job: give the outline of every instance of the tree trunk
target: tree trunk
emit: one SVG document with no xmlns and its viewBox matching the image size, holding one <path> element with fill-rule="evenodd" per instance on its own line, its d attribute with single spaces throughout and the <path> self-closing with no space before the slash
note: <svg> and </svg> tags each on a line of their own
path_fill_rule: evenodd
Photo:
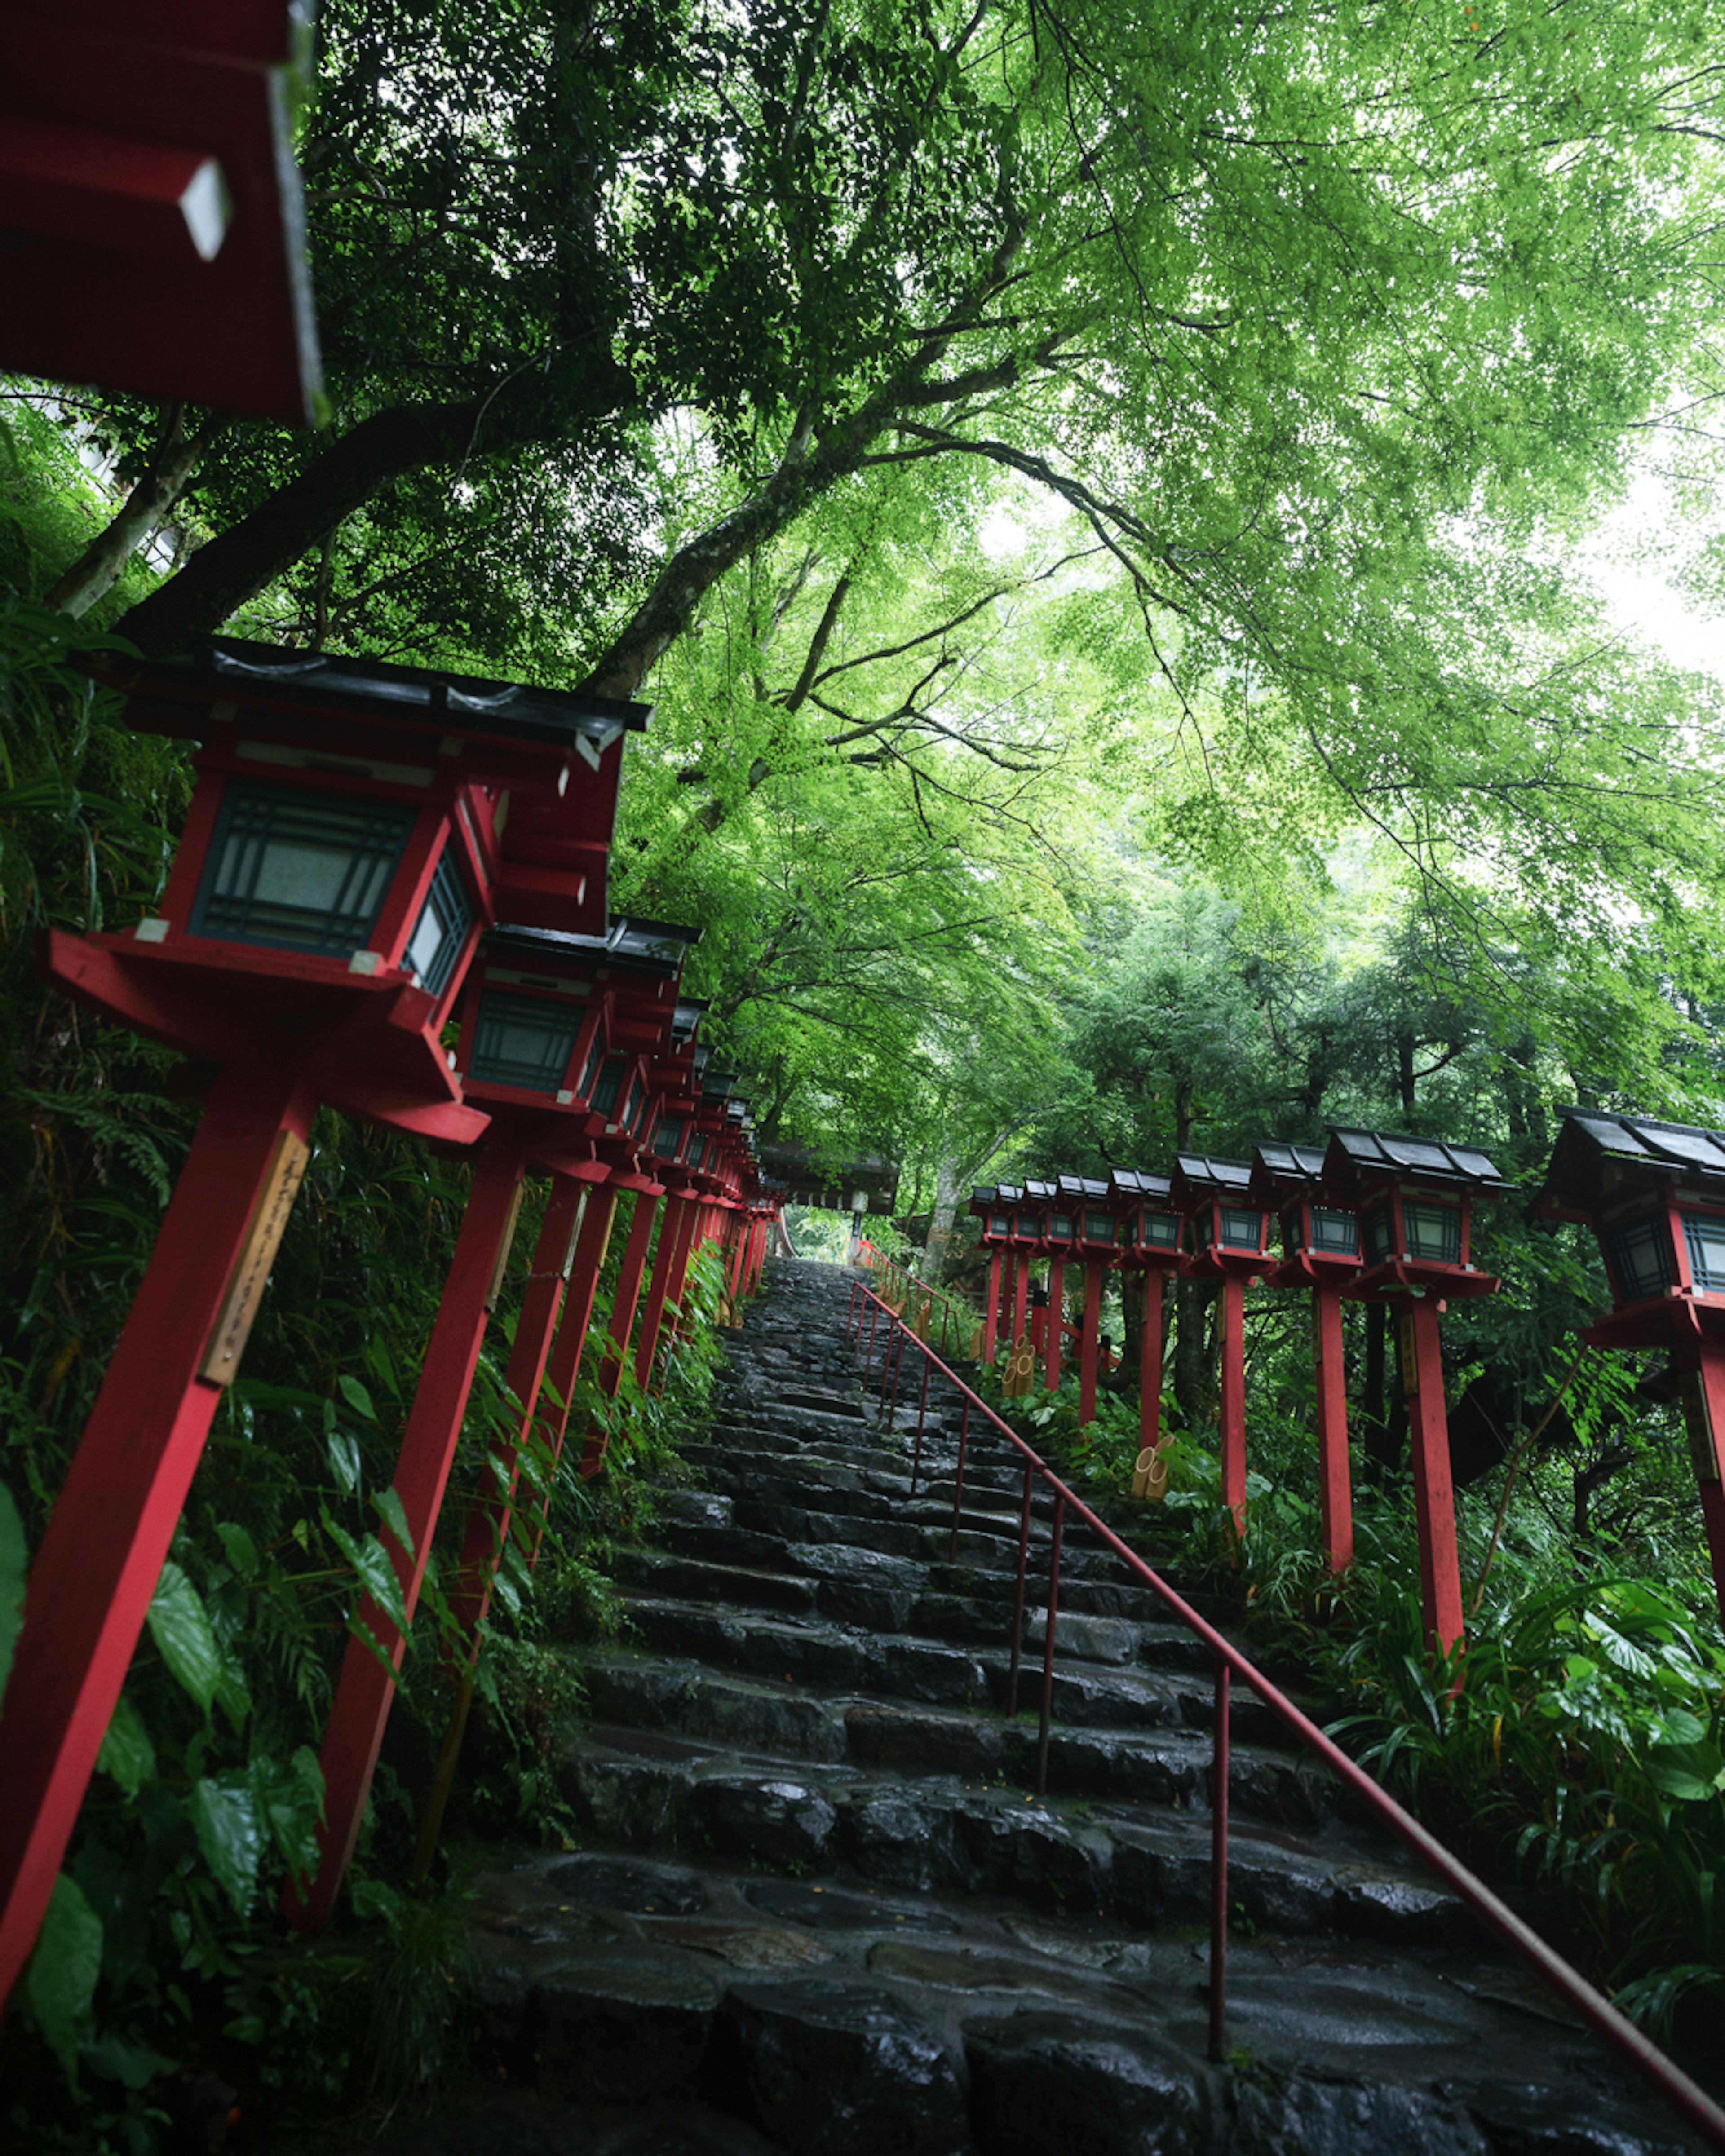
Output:
<svg viewBox="0 0 1725 2156">
<path fill-rule="evenodd" d="M 1397 1060 L 1396 1078 L 1398 1095 L 1404 1114 L 1410 1116 L 1414 1110 L 1415 1096 L 1414 1042 L 1411 1035 L 1404 1034 L 1399 1037 L 1396 1043 Z"/>
<path fill-rule="evenodd" d="M 43 602 L 50 609 L 80 618 L 111 588 L 137 549 L 151 539 L 183 492 L 203 453 L 228 424 L 224 418 L 212 419 L 190 440 L 183 434 L 183 406 L 172 407 L 162 435 L 145 470 L 116 515 L 58 580 Z"/>
<path fill-rule="evenodd" d="M 390 482 L 429 464 L 457 462 L 475 444 L 485 409 L 478 399 L 457 403 L 392 408 L 367 418 L 329 444 L 305 470 L 268 497 L 256 510 L 197 549 L 181 571 L 121 616 L 116 630 L 151 656 L 178 651 L 193 632 L 214 630 Z M 509 444 L 494 436 L 492 451 Z"/>
<path fill-rule="evenodd" d="M 1380 1487 L 1387 1476 L 1405 1465 L 1407 1452 L 1407 1411 L 1400 1358 L 1399 1327 L 1395 1334 L 1395 1383 L 1389 1383 L 1388 1344 L 1389 1312 L 1388 1305 L 1376 1302 L 1367 1305 L 1367 1353 L 1364 1398 L 1362 1405 L 1362 1438 L 1370 1480 Z"/>
<path fill-rule="evenodd" d="M 395 406 L 374 413 L 328 444 L 305 470 L 264 500 L 254 511 L 200 547 L 177 573 L 123 615 L 116 629 L 151 656 L 177 651 L 193 632 L 214 630 L 321 542 L 325 535 L 395 480 L 429 465 L 459 465 L 471 457 L 492 457 L 563 433 L 578 420 L 601 418 L 634 394 L 632 379 L 606 357 L 596 359 L 578 396 L 567 386 L 551 410 L 533 395 L 530 381 L 505 399 L 517 377 L 507 377 L 483 398 Z"/>
<path fill-rule="evenodd" d="M 924 1278 L 936 1285 L 942 1278 L 963 1189 L 961 1162 L 943 1152 L 937 1162 L 934 1203 L 925 1249 Z"/>
<path fill-rule="evenodd" d="M 1214 1404 L 1215 1388 L 1212 1383 L 1206 1322 L 1207 1312 L 1218 1295 L 1214 1285 L 1204 1281 L 1178 1280 L 1175 1284 L 1175 1319 L 1174 1395 L 1183 1424 L 1193 1430 L 1204 1424 Z"/>
</svg>

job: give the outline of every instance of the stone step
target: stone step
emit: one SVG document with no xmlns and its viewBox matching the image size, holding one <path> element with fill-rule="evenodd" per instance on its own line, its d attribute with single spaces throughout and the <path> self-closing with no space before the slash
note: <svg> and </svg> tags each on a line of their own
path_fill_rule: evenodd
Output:
<svg viewBox="0 0 1725 2156">
<path fill-rule="evenodd" d="M 1015 1721 L 988 1709 L 960 1710 L 863 1694 L 826 1693 L 629 1649 L 589 1650 L 581 1664 L 591 1712 L 598 1724 L 662 1732 L 679 1738 L 775 1754 L 788 1762 L 814 1760 L 890 1768 L 898 1775 L 942 1774 L 1029 1789 L 1035 1780 L 1040 1668 L 1026 1667 Z M 1209 1804 L 1210 1736 L 1183 1724 L 1141 1731 L 1070 1728 L 1051 1724 L 1046 1779 L 1056 1792 L 1202 1810 Z M 1332 1792 L 1323 1770 L 1297 1755 L 1236 1742 L 1230 1747 L 1230 1804 L 1255 1819 L 1318 1829 L 1332 1809 Z"/>
<path fill-rule="evenodd" d="M 549 2099 L 602 2106 L 649 2087 L 670 2102 L 709 2107 L 665 2148 L 777 2156 L 1064 2156 L 1074 2146 L 1177 2156 L 1368 2156 L 1403 2147 L 1433 2156 L 1671 2156 L 1685 2144 L 1521 1974 L 1476 1940 L 1461 1905 L 1343 1807 L 1244 1686 L 1231 1700 L 1230 2035 L 1250 2065 L 1211 2066 L 1206 2056 L 1212 1687 L 1207 1650 L 1109 1553 L 1071 1524 L 1063 1550 L 1045 1799 L 1034 1788 L 1050 1502 L 1034 1492 L 1015 1718 L 1005 1717 L 1024 1471 L 984 1417 L 972 1416 L 954 1540 L 961 1399 L 907 1353 L 891 1413 L 845 1336 L 854 1274 L 775 1261 L 731 1349 L 712 1424 L 680 1462 L 696 1483 L 654 1491 L 649 1544 L 616 1557 L 627 1638 L 580 1650 L 592 1722 L 562 1735 L 555 1771 L 589 1851 L 524 1864 L 481 1894 L 485 1999 L 505 2067 Z M 1160 1569 L 1155 1516 L 1104 1508 Z M 1223 1620 L 1219 1599 L 1189 1596 L 1201 1616 Z M 521 2148 L 563 2144 L 536 2128 Z"/>
<path fill-rule="evenodd" d="M 825 1692 L 857 1691 L 964 1707 L 1004 1707 L 1009 1682 L 1010 1644 L 975 1646 L 921 1637 L 896 1628 L 870 1634 L 855 1620 L 799 1619 L 624 1591 L 619 1599 L 631 1642 L 665 1655 L 690 1658 L 747 1675 L 774 1678 Z M 1213 1714 L 1212 1689 L 1179 1673 L 1084 1661 L 1061 1650 L 1058 1625 L 1052 1682 L 1052 1717 L 1063 1727 L 1121 1730 L 1172 1727 L 1209 1729 Z M 1245 1686 L 1235 1686 L 1230 1698 L 1230 1730 L 1273 1748 L 1285 1748 L 1280 1726 Z M 1021 1656 L 1020 1704 L 1041 1681 L 1040 1614 Z M 891 1588 L 829 1580 L 822 1586 L 868 1607 L 893 1594 Z"/>
<path fill-rule="evenodd" d="M 911 1891 L 995 1896 L 1056 1913 L 1100 1913 L 1137 1930 L 1208 1922 L 1211 1828 L 1202 1813 L 1024 1794 L 932 1773 L 916 1777 L 725 1750 L 661 1732 L 598 1728 L 562 1748 L 556 1763 L 560 1789 L 582 1825 L 608 1845 L 746 1859 L 798 1875 L 833 1873 Z M 1471 1918 L 1452 1895 L 1343 1843 L 1322 1850 L 1292 1833 L 1260 1824 L 1230 1835 L 1230 1896 L 1242 1923 L 1294 1937 L 1336 1933 L 1412 1947 L 1456 1943 L 1470 1936 Z"/>
<path fill-rule="evenodd" d="M 1584 2032 L 1462 1948 L 1427 1948 L 1399 1957 L 1368 1943 L 1240 1936 L 1230 1944 L 1229 2032 L 1250 2063 L 1213 2066 L 1207 2060 L 1208 1949 L 1178 1935 L 1142 1935 L 1099 1917 L 1038 1917 L 968 1898 L 757 1877 L 709 1857 L 679 1861 L 537 1854 L 475 1881 L 475 1948 L 487 2041 L 499 2068 L 476 2115 L 428 2119 L 415 2145 L 453 2151 L 737 2152 L 800 2156 L 1376 2156 L 1388 2149 L 1435 2156 L 1678 2156 L 1697 2144 L 1659 2115 L 1640 2087 L 1602 2062 Z M 594 2123 L 646 2091 L 665 2109 L 615 2139 Z"/>
<path fill-rule="evenodd" d="M 1009 1573 L 985 1576 L 986 1593 L 966 1594 L 922 1591 L 929 1570 L 914 1562 L 840 1545 L 787 1545 L 773 1566 L 742 1566 L 645 1548 L 621 1551 L 612 1563 L 613 1575 L 621 1584 L 655 1597 L 898 1630 L 953 1645 L 1009 1645 L 1014 1579 Z M 1124 1618 L 1106 1589 L 1081 1581 L 1064 1584 L 1055 1637 L 1059 1654 L 1074 1659 L 1188 1671 L 1209 1669 L 1209 1650 L 1176 1623 Z M 1024 1638 L 1040 1650 L 1045 1614 L 1038 1601 L 1041 1582 L 1029 1582 Z M 1160 1607 L 1147 1589 L 1140 1600 Z M 978 1575 L 959 1573 L 974 1587 Z"/>
</svg>

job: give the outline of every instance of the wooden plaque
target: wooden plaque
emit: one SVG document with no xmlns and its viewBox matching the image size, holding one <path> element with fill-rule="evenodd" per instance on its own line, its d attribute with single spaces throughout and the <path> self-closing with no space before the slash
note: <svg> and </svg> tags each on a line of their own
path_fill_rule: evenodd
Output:
<svg viewBox="0 0 1725 2156">
<path fill-rule="evenodd" d="M 205 1380 L 223 1387 L 233 1383 L 285 1229 L 309 1162 L 307 1142 L 289 1131 L 280 1132 L 242 1248 L 228 1282 L 198 1373 Z"/>
</svg>

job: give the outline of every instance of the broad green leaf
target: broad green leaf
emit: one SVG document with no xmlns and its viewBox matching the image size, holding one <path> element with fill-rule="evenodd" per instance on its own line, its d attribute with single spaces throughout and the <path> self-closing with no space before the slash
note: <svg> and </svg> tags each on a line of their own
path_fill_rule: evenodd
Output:
<svg viewBox="0 0 1725 2156">
<path fill-rule="evenodd" d="M 79 2045 L 87 2026 L 100 1968 L 103 1934 L 102 1924 L 74 1882 L 64 1872 L 56 1880 L 44 1924 L 24 1976 L 24 1998 L 44 2039 L 61 2064 L 72 2092 L 77 2094 Z"/>
<path fill-rule="evenodd" d="M 325 1782 L 317 1758 L 309 1747 L 301 1746 L 287 1762 L 259 1758 L 251 1763 L 254 1792 L 275 1847 L 293 1874 L 302 1875 L 314 1868 L 318 1856 L 316 1830 L 324 1810 Z"/>
<path fill-rule="evenodd" d="M 358 1487 L 362 1471 L 362 1459 L 357 1439 L 351 1433 L 332 1426 L 326 1435 L 326 1450 L 331 1471 L 337 1485 L 344 1495 L 351 1495 Z"/>
<path fill-rule="evenodd" d="M 172 1561 L 165 1563 L 146 1618 L 151 1637 L 167 1666 L 191 1697 L 208 1712 L 213 1700 L 221 1670 L 221 1655 L 201 1598 L 182 1568 Z"/>
<path fill-rule="evenodd" d="M 1712 1781 L 1702 1779 L 1687 1757 L 1680 1753 L 1666 1754 L 1656 1747 L 1648 1756 L 1645 1769 L 1649 1779 L 1662 1793 L 1685 1801 L 1702 1801 L 1716 1794 Z"/>
<path fill-rule="evenodd" d="M 406 1555 L 411 1559 L 415 1553 L 413 1539 L 410 1532 L 404 1507 L 398 1492 L 393 1486 L 383 1491 L 374 1496 L 372 1502 L 385 1522 L 396 1537 Z"/>
<path fill-rule="evenodd" d="M 28 1554 L 23 1526 L 13 1499 L 5 1486 L 0 1483 L 0 1694 L 3 1691 L 16 1641 L 22 1627 L 25 1600 Z"/>
<path fill-rule="evenodd" d="M 1708 1725 L 1702 1718 L 1686 1710 L 1672 1709 L 1667 1711 L 1662 1718 L 1661 1733 L 1661 1742 L 1666 1744 L 1685 1746 L 1699 1744 L 1707 1737 Z"/>
<path fill-rule="evenodd" d="M 264 1844 L 264 1825 L 249 1771 L 236 1768 L 218 1777 L 201 1779 L 193 1788 L 187 1806 L 201 1851 L 215 1877 L 242 1920 L 249 1914 L 255 1892 L 258 1870 Z"/>
<path fill-rule="evenodd" d="M 154 1775 L 157 1768 L 153 1745 L 140 1714 L 129 1692 L 122 1690 L 95 1763 L 98 1769 L 109 1774 L 128 1798 L 135 1796 L 144 1781 Z"/>
<path fill-rule="evenodd" d="M 344 1373 L 337 1377 L 337 1385 L 343 1397 L 354 1411 L 371 1421 L 377 1420 L 376 1411 L 369 1391 L 360 1380 L 349 1373 Z"/>
<path fill-rule="evenodd" d="M 369 1534 L 357 1538 L 326 1515 L 323 1526 L 353 1568 L 366 1591 L 403 1632 L 408 1625 L 402 1589 L 392 1558 L 377 1537 Z"/>
<path fill-rule="evenodd" d="M 93 2074 L 102 2079 L 117 2081 L 129 2090 L 140 2090 L 162 2076 L 172 2072 L 179 2062 L 141 2044 L 128 2044 L 111 2032 L 105 2032 L 83 2049 L 83 2060 Z"/>
<path fill-rule="evenodd" d="M 259 1560 L 254 1539 L 244 1527 L 231 1522 L 218 1522 L 216 1531 L 222 1542 L 229 1563 L 242 1579 L 250 1580 L 256 1577 L 259 1568 Z"/>
</svg>

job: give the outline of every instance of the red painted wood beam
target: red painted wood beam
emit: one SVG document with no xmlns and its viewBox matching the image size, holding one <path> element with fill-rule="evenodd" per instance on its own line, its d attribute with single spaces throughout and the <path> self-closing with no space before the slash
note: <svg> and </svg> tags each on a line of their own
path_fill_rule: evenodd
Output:
<svg viewBox="0 0 1725 2156">
<path fill-rule="evenodd" d="M 599 1370 L 597 1386 L 603 1396 L 614 1400 L 620 1386 L 639 1306 L 649 1246 L 658 1211 L 659 1198 L 638 1191 L 634 1197 L 634 1211 L 622 1257 L 607 1328 L 609 1343 Z M 579 1471 L 584 1480 L 598 1473 L 608 1445 L 607 1433 L 597 1424 L 588 1430 Z"/>
<path fill-rule="evenodd" d="M 1339 1575 L 1350 1567 L 1353 1553 L 1344 1347 L 1341 1297 L 1337 1288 L 1318 1284 L 1312 1291 L 1319 1455 L 1322 1523 L 1327 1562 L 1332 1573 Z"/>
<path fill-rule="evenodd" d="M 1725 1341 L 1704 1337 L 1680 1348 L 1679 1359 L 1686 1424 L 1707 1541 L 1722 1625 L 1725 1625 L 1725 1481 L 1722 1481 L 1722 1468 L 1725 1468 Z"/>
<path fill-rule="evenodd" d="M 384 1529 L 409 1624 L 414 1612 L 486 1325 L 488 1303 L 514 1221 L 522 1169 L 521 1157 L 513 1144 L 494 1138 L 480 1148 L 466 1208 L 399 1452 L 393 1487 L 402 1504 L 413 1546 L 411 1555 Z M 297 1928 L 315 1932 L 326 1923 L 358 1839 L 406 1638 L 382 1609 L 365 1597 L 355 1617 L 382 1650 L 383 1663 L 357 1638 L 350 1636 L 320 1755 L 326 1789 L 318 1871 L 303 1900 L 290 1896 L 284 1911 Z"/>
<path fill-rule="evenodd" d="M 990 1255 L 983 1327 L 983 1359 L 985 1365 L 993 1366 L 997 1353 L 1004 1253 L 997 1248 Z"/>
<path fill-rule="evenodd" d="M 1145 1301 L 1141 1345 L 1140 1378 L 1140 1448 L 1158 1446 L 1160 1440 L 1160 1404 L 1163 1368 L 1163 1303 L 1164 1280 L 1161 1271 L 1147 1270 L 1143 1276 Z"/>
<path fill-rule="evenodd" d="M 448 1601 L 465 1651 L 456 1656 L 458 1662 L 470 1661 L 477 1651 L 477 1633 L 487 1613 L 495 1574 L 511 1526 L 520 1468 L 520 1451 L 536 1421 L 539 1396 L 563 1302 L 565 1278 L 580 1217 L 584 1187 L 563 1176 L 552 1179 L 515 1334 L 505 1383 L 520 1406 L 515 1434 L 495 1450 L 502 1476 L 488 1461 L 469 1511 L 459 1563 Z"/>
<path fill-rule="evenodd" d="M 1429 1645 L 1446 1655 L 1462 1640 L 1464 1626 L 1440 1348 L 1440 1304 L 1428 1296 L 1402 1306 L 1404 1378 L 1409 1389 L 1408 1402 L 1411 1462 L 1414 1474 L 1425 1633 Z"/>
<path fill-rule="evenodd" d="M 1058 1256 L 1050 1257 L 1049 1274 L 1049 1302 L 1047 1313 L 1045 1367 L 1045 1389 L 1051 1394 L 1057 1392 L 1061 1380 L 1065 1327 L 1064 1310 L 1064 1260 Z"/>
<path fill-rule="evenodd" d="M 1232 1272 L 1224 1275 L 1221 1284 L 1222 1324 L 1219 1417 L 1222 1495 L 1234 1520 L 1236 1534 L 1244 1536 L 1246 1514 L 1244 1341 L 1244 1280 Z"/>
<path fill-rule="evenodd" d="M 1014 1252 L 1011 1255 L 1014 1270 L 1013 1291 L 1012 1328 L 1009 1346 L 1014 1349 L 1025 1339 L 1030 1261 L 1027 1253 Z"/>
<path fill-rule="evenodd" d="M 666 1205 L 653 1264 L 635 1357 L 635 1373 L 638 1383 L 644 1391 L 652 1378 L 653 1365 L 679 1250 L 685 1239 L 685 1222 L 689 1209 L 682 1200 L 671 1199 Z"/>
<path fill-rule="evenodd" d="M 548 1517 L 563 1450 L 572 1400 L 614 1222 L 618 1194 L 614 1185 L 590 1185 L 563 1304 L 562 1316 L 548 1364 L 538 1423 L 539 1437 L 547 1457 L 546 1483 L 528 1553 L 529 1569 L 536 1566 Z"/>
<path fill-rule="evenodd" d="M 703 1226 L 706 1209 L 700 1200 L 690 1200 L 685 1204 L 680 1245 L 674 1262 L 668 1297 L 670 1317 L 666 1353 L 674 1355 L 686 1324 L 685 1297 L 691 1267 L 703 1245 Z"/>
<path fill-rule="evenodd" d="M 28 1575 L 27 1606 L 0 1718 L 0 2005 L 3 2009 L 28 1960 L 218 1403 L 234 1368 L 203 1374 L 237 1269 L 256 1243 L 251 1233 L 283 1140 L 295 1148 L 306 1139 L 316 1103 L 310 1086 L 293 1078 L 250 1068 L 229 1068 L 218 1078 L 156 1240 L 155 1247 Z"/>
</svg>

